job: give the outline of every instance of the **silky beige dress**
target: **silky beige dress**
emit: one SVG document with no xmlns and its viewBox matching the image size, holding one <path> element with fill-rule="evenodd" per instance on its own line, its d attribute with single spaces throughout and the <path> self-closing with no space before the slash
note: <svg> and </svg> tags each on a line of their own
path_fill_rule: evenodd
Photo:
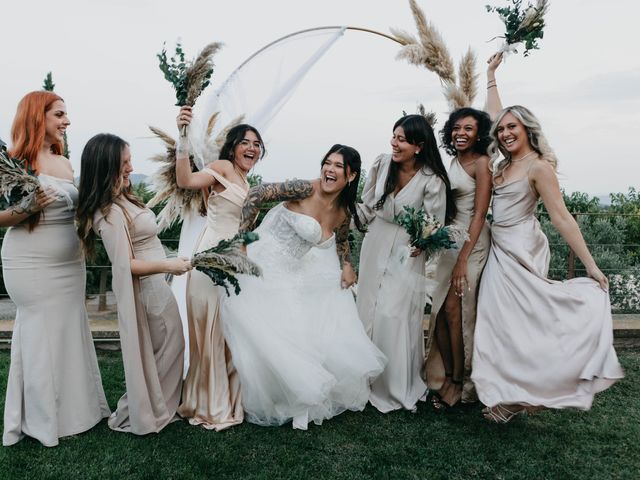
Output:
<svg viewBox="0 0 640 480">
<path fill-rule="evenodd" d="M 182 382 L 184 341 L 177 304 L 163 273 L 146 276 L 134 276 L 131 272 L 130 258 L 151 261 L 164 260 L 166 256 L 157 234 L 156 217 L 150 209 L 138 207 L 121 197 L 111 207 L 106 217 L 99 211 L 94 214 L 94 230 L 101 238 L 112 264 L 112 286 L 117 302 L 119 330 L 125 375 L 126 393 L 118 400 L 117 409 L 109 419 L 109 426 L 114 430 L 141 435 L 158 432 L 174 419 L 179 402 Z"/>
<path fill-rule="evenodd" d="M 241 402 L 239 378 L 223 335 L 223 327 L 220 320 L 220 298 L 226 294 L 222 288 L 217 286 L 203 273 L 194 270 L 189 273 L 187 284 L 187 309 L 189 324 L 189 341 L 190 355 L 188 372 L 184 383 L 182 403 L 178 412 L 192 424 L 219 431 L 241 423 L 244 415 Z M 207 225 L 195 251 L 199 252 L 215 246 L 220 240 L 231 238 L 238 232 L 241 210 L 247 191 L 211 169 L 205 168 L 201 170 L 211 175 L 226 188 L 220 193 L 212 192 L 208 197 Z"/>
<path fill-rule="evenodd" d="M 369 227 L 361 248 L 357 302 L 359 316 L 372 340 L 388 359 L 388 363 L 383 373 L 372 383 L 370 401 L 379 411 L 386 412 L 401 408 L 413 410 L 418 400 L 425 395 L 427 387 L 421 376 L 424 354 L 422 320 L 426 301 L 425 254 L 409 258 L 409 236 L 404 229 L 393 221 L 395 215 L 402 213 L 404 205 L 420 209 L 444 223 L 446 208 L 446 190 L 444 182 L 427 168 L 421 170 L 396 194 L 388 195 L 381 210 L 375 210 L 374 205 L 382 196 L 391 160 L 391 155 L 381 155 L 376 160 L 368 174 L 362 197 L 363 201 L 358 207 L 358 217 Z"/>
<path fill-rule="evenodd" d="M 624 376 L 612 344 L 612 320 L 609 296 L 592 278 L 578 278 L 562 282 L 547 279 L 550 256 L 548 241 L 534 215 L 538 199 L 526 177 L 495 187 L 492 206 L 491 249 L 480 286 L 471 377 L 476 386 L 480 401 L 489 407 L 499 404 L 522 404 L 552 408 L 574 407 L 585 410 L 590 408 L 594 394 L 607 388 Z"/>
<path fill-rule="evenodd" d="M 35 438 L 46 446 L 57 446 L 59 438 L 84 432 L 110 414 L 103 390 L 85 307 L 85 264 L 74 224 L 78 193 L 72 181 L 40 174 L 40 183 L 55 188 L 57 200 L 45 209 L 39 224 L 30 233 L 27 224 L 19 224 L 8 229 L 2 245 L 2 266 L 6 288 L 17 309 L 11 345 L 11 357 L 5 403 L 3 445 L 14 445 L 25 435 Z"/>
<path fill-rule="evenodd" d="M 462 402 L 477 402 L 477 395 L 470 379 L 474 329 L 475 329 L 477 296 L 481 274 L 487 259 L 490 243 L 489 227 L 486 221 L 467 262 L 467 279 L 469 289 L 461 299 L 462 321 L 462 331 L 464 350 L 464 368 Z M 430 389 L 440 389 L 445 379 L 445 369 L 437 343 L 434 339 L 437 314 L 444 308 L 444 303 L 451 284 L 451 274 L 459 256 L 460 249 L 444 250 L 438 261 L 435 274 L 436 289 L 433 293 L 424 371 L 426 383 Z M 476 188 L 476 180 L 465 171 L 456 158 L 453 158 L 449 172 L 449 177 L 456 202 L 457 212 L 453 224 L 467 232 L 473 216 Z"/>
</svg>

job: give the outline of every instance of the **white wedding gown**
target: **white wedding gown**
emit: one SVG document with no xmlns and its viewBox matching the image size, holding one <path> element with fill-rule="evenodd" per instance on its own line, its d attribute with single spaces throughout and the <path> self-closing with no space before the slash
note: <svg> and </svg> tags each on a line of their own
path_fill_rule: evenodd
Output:
<svg viewBox="0 0 640 480">
<path fill-rule="evenodd" d="M 225 336 L 241 381 L 242 400 L 247 420 L 260 425 L 280 425 L 292 420 L 294 428 L 306 429 L 309 421 L 318 424 L 346 410 L 363 410 L 370 393 L 370 381 L 382 372 L 387 359 L 368 338 L 359 319 L 352 293 L 340 287 L 341 273 L 333 236 L 323 241 L 320 224 L 312 217 L 291 211 L 281 204 L 271 210 L 257 230 L 260 240 L 248 246 L 248 256 L 262 267 L 263 277 L 239 276 L 242 293 L 224 299 L 222 315 Z"/>
</svg>

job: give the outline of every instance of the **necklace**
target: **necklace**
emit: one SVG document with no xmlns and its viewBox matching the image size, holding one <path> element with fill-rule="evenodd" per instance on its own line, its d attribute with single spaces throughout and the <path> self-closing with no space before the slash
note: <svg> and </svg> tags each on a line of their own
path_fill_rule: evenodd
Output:
<svg viewBox="0 0 640 480">
<path fill-rule="evenodd" d="M 536 152 L 533 150 L 519 158 L 514 160 L 513 158 L 511 161 L 511 163 L 515 163 L 520 162 L 524 160 Z"/>
<path fill-rule="evenodd" d="M 234 165 L 234 169 L 236 172 L 241 178 L 246 184 L 247 182 L 247 173 L 243 174 L 241 170 L 239 169 Z"/>
</svg>

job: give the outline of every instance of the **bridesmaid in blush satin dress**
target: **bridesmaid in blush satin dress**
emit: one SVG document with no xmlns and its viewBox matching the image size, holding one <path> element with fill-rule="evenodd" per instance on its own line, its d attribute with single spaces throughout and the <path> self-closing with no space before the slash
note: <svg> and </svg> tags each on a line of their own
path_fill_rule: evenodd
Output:
<svg viewBox="0 0 640 480">
<path fill-rule="evenodd" d="M 584 241 L 577 224 L 564 204 L 555 170 L 556 158 L 541 131 L 539 122 L 528 109 L 514 105 L 501 111 L 492 128 L 494 152 L 498 151 L 505 157 L 494 169 L 492 244 L 480 287 L 474 345 L 472 378 L 480 399 L 487 407 L 483 412 L 487 420 L 498 423 L 506 423 L 519 414 L 531 409 L 572 407 L 584 410 L 591 408 L 594 395 L 624 376 L 612 345 L 612 321 L 607 278 L 597 267 Z M 579 278 L 561 282 L 547 279 L 550 256 L 548 242 L 535 216 L 538 199 L 543 201 L 554 225 L 586 267 L 589 278 Z"/>
<path fill-rule="evenodd" d="M 241 423 L 244 418 L 240 389 L 240 380 L 224 337 L 220 314 L 220 300 L 226 293 L 201 272 L 192 271 L 187 281 L 186 299 L 189 328 L 189 367 L 183 388 L 182 401 L 178 413 L 193 425 L 199 425 L 207 429 L 219 431 Z M 196 253 L 211 248 L 221 240 L 233 237 L 238 231 L 242 206 L 249 187 L 246 177 L 250 170 L 264 154 L 264 145 L 258 131 L 249 125 L 241 124 L 229 130 L 218 160 L 208 165 L 199 172 L 192 172 L 189 164 L 188 153 L 183 147 L 178 149 L 176 168 L 177 182 L 180 188 L 195 189 L 209 189 L 207 204 L 207 224 L 197 245 Z M 178 117 L 178 128 L 189 124 L 191 119 L 191 109 L 183 106 Z"/>
</svg>

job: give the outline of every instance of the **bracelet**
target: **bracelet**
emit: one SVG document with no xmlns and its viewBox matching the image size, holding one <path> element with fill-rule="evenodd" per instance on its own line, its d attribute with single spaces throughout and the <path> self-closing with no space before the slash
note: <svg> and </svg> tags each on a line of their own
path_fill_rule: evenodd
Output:
<svg viewBox="0 0 640 480">
<path fill-rule="evenodd" d="M 495 84 L 488 86 L 487 89 L 488 90 L 492 88 L 497 88 L 497 85 Z"/>
<path fill-rule="evenodd" d="M 188 156 L 189 152 L 189 144 L 188 140 L 184 137 L 180 136 L 178 141 L 176 145 L 176 155 L 183 155 L 183 154 Z"/>
</svg>

